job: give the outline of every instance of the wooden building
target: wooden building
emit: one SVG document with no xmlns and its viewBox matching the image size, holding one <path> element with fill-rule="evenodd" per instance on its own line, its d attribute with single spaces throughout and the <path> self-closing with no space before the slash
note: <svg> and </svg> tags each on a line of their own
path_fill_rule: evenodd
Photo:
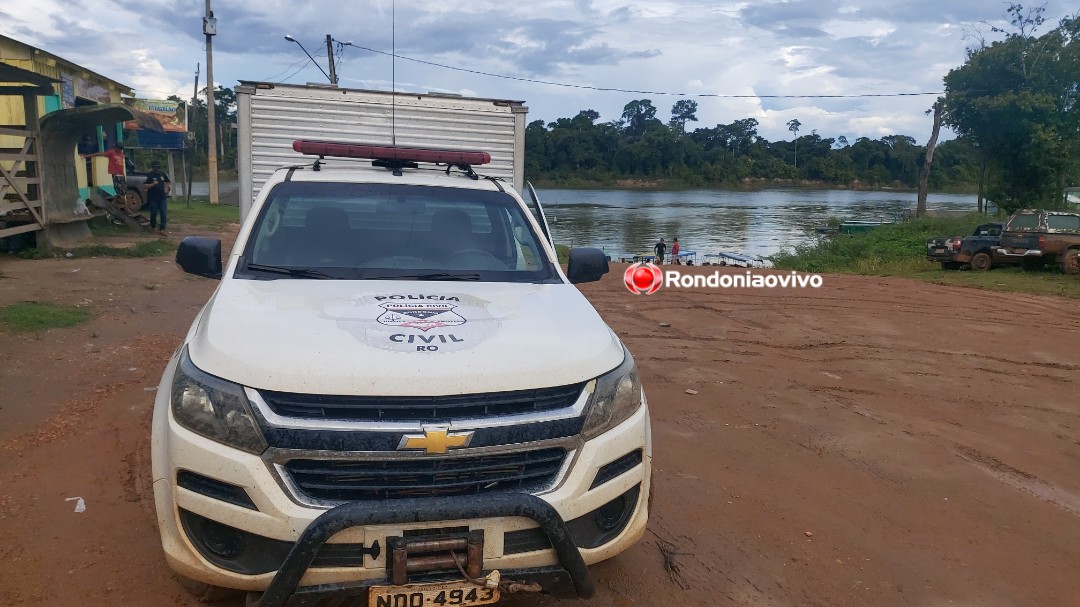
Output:
<svg viewBox="0 0 1080 607">
<path fill-rule="evenodd" d="M 80 218 L 74 215 L 75 200 L 88 197 L 88 183 L 111 183 L 105 158 L 84 159 L 78 152 L 104 151 L 109 144 L 122 139 L 122 123 L 126 116 L 115 122 L 114 111 L 102 115 L 108 117 L 98 125 L 85 120 L 76 127 L 66 120 L 64 128 L 79 128 L 81 132 L 72 135 L 72 145 L 67 149 L 69 138 L 65 136 L 60 161 L 47 162 L 43 148 L 41 120 L 58 111 L 91 106 L 114 106 L 133 93 L 132 88 L 48 52 L 0 34 L 0 238 L 27 233 L 41 233 L 51 223 L 79 222 Z M 48 197 L 46 183 L 50 166 L 65 174 L 52 177 L 71 191 L 64 195 L 58 190 L 56 196 Z"/>
</svg>

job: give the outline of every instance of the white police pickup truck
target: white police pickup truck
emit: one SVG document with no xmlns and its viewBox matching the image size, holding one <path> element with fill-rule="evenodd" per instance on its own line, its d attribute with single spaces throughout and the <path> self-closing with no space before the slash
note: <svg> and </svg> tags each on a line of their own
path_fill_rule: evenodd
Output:
<svg viewBox="0 0 1080 607">
<path fill-rule="evenodd" d="M 186 587 L 204 600 L 243 590 L 253 606 L 366 604 L 371 607 L 433 607 L 492 604 L 511 592 L 542 592 L 565 597 L 591 597 L 595 591 L 587 566 L 623 552 L 644 534 L 649 509 L 651 449 L 649 413 L 632 356 L 572 283 L 597 280 L 609 269 L 599 249 L 573 249 L 566 274 L 560 269 L 538 201 L 529 205 L 509 186 L 473 172 L 490 157 L 485 153 L 378 147 L 297 140 L 294 150 L 321 157 L 314 164 L 280 169 L 265 183 L 240 229 L 232 254 L 223 262 L 220 241 L 192 236 L 181 243 L 176 260 L 186 272 L 222 280 L 163 373 L 154 411 L 152 450 L 156 510 L 165 556 Z M 370 158 L 381 170 L 334 167 L 334 157 Z"/>
</svg>

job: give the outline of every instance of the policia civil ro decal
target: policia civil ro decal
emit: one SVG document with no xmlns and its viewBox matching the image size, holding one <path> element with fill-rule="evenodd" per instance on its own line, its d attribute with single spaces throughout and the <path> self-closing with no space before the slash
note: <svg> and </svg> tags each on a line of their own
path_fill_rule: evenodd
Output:
<svg viewBox="0 0 1080 607">
<path fill-rule="evenodd" d="M 498 330 L 500 322 L 491 315 L 488 309 L 490 302 L 475 297 L 463 295 L 436 295 L 415 293 L 411 294 L 393 294 L 357 297 L 349 310 L 327 310 L 333 317 L 337 318 L 341 327 L 370 345 L 399 352 L 450 352 L 469 348 L 479 344 Z"/>
<path fill-rule="evenodd" d="M 464 325 L 468 321 L 455 311 L 456 305 L 448 301 L 458 301 L 458 298 L 450 296 L 445 301 L 426 303 L 414 303 L 397 300 L 379 305 L 385 310 L 376 320 L 381 324 L 393 327 L 405 327 L 418 330 L 425 333 L 432 329 Z M 397 343 L 415 344 L 417 351 L 437 352 L 442 344 L 453 343 L 463 343 L 465 340 L 452 334 L 399 334 L 390 335 L 390 341 Z"/>
</svg>

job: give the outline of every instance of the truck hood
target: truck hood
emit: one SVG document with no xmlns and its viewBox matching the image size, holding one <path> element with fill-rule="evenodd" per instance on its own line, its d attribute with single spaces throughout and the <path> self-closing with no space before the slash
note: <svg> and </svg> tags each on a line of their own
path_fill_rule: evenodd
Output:
<svg viewBox="0 0 1080 607">
<path fill-rule="evenodd" d="M 419 396 L 519 390 L 587 381 L 616 367 L 624 357 L 621 343 L 579 291 L 569 284 L 471 283 L 455 282 L 225 279 L 209 302 L 187 345 L 192 362 L 205 372 L 249 387 L 297 393 L 352 395 Z"/>
</svg>

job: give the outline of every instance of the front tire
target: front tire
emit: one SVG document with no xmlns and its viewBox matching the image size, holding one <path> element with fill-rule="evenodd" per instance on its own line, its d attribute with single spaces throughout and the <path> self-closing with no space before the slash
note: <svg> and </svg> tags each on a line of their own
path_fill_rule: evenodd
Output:
<svg viewBox="0 0 1080 607">
<path fill-rule="evenodd" d="M 137 213 L 144 207 L 144 200 L 141 192 L 133 188 L 128 188 L 123 199 L 123 210 L 130 215 Z"/>
<path fill-rule="evenodd" d="M 1061 268 L 1065 274 L 1074 275 L 1080 274 L 1080 250 L 1076 249 L 1070 249 L 1064 253 L 1062 257 Z"/>
<path fill-rule="evenodd" d="M 970 265 L 973 270 L 980 271 L 987 271 L 991 269 L 993 264 L 991 256 L 987 253 L 983 252 L 979 252 L 974 255 L 971 260 Z"/>
</svg>

